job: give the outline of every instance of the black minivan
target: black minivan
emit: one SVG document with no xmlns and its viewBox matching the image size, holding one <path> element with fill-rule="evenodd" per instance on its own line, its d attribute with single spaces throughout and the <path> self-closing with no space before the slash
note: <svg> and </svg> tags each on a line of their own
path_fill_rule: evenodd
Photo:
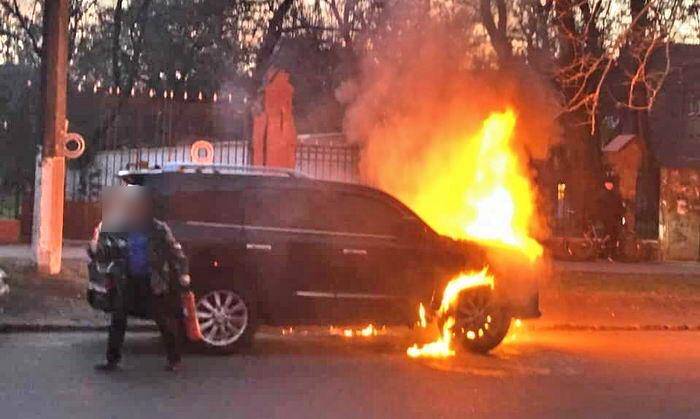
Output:
<svg viewBox="0 0 700 419">
<path fill-rule="evenodd" d="M 119 175 L 125 182 L 149 187 L 154 193 L 158 218 L 167 221 L 189 258 L 198 316 L 206 347 L 218 352 L 230 352 L 251 342 L 258 325 L 330 325 L 368 323 L 383 325 L 401 324 L 412 325 L 416 322 L 419 302 L 436 311 L 445 285 L 456 273 L 467 270 L 481 270 L 487 263 L 484 250 L 474 243 L 455 240 L 439 235 L 406 206 L 388 194 L 368 186 L 311 179 L 291 170 L 243 166 L 171 164 L 159 169 L 121 171 Z M 466 349 L 486 352 L 500 343 L 514 317 L 527 318 L 539 316 L 537 284 L 516 285 L 498 275 L 495 289 L 474 289 L 463 292 L 456 309 L 457 327 L 453 330 L 462 335 L 488 320 L 492 326 L 476 339 L 457 336 Z"/>
</svg>

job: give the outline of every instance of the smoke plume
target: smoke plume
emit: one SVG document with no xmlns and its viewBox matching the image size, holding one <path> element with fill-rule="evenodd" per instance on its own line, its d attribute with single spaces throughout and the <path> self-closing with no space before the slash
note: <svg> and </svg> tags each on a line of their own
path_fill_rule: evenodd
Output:
<svg viewBox="0 0 700 419">
<path fill-rule="evenodd" d="M 523 67 L 506 71 L 496 70 L 489 60 L 489 47 L 483 42 L 469 42 L 464 33 L 475 33 L 479 28 L 467 28 L 443 18 L 438 18 L 428 13 L 410 13 L 398 6 L 400 10 L 388 19 L 382 30 L 376 31 L 366 43 L 371 46 L 363 58 L 359 77 L 344 84 L 337 90 L 336 97 L 348 104 L 344 124 L 345 135 L 352 141 L 362 143 L 361 172 L 363 180 L 395 195 L 419 213 L 426 197 L 426 187 L 437 177 L 450 177 L 458 185 L 462 177 L 473 178 L 478 175 L 461 166 L 472 163 L 467 159 L 454 159 L 452 154 L 458 150 L 470 150 L 469 141 L 474 141 L 484 122 L 491 113 L 513 110 L 517 119 L 511 146 L 517 154 L 518 164 L 527 177 L 532 178 L 530 163 L 533 159 L 543 159 L 558 136 L 554 122 L 556 107 L 545 83 Z M 469 180 L 465 180 L 464 191 L 455 190 L 455 195 L 464 192 L 469 200 Z"/>
</svg>

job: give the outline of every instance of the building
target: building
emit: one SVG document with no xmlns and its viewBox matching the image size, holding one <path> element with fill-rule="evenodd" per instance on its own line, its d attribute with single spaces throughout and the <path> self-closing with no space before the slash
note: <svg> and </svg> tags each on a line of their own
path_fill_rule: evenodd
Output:
<svg viewBox="0 0 700 419">
<path fill-rule="evenodd" d="M 644 142 L 637 134 L 637 121 L 629 110 L 619 108 L 619 112 L 605 117 L 601 135 L 601 158 L 604 167 L 614 172 L 618 179 L 619 192 L 628 205 L 629 210 L 625 218 L 629 232 L 633 231 L 638 239 L 655 242 L 659 249 L 659 257 L 668 260 L 700 260 L 700 45 L 669 44 L 670 66 L 663 85 L 656 98 L 649 116 L 648 141 Z M 550 158 L 538 168 L 540 188 L 543 192 L 543 206 L 549 218 L 549 224 L 554 236 L 576 237 L 581 235 L 581 221 L 594 212 L 585 204 L 596 200 L 588 195 L 583 203 L 572 199 L 572 189 L 580 185 L 579 173 L 574 168 L 576 159 L 565 143 L 551 150 Z M 659 53 L 652 68 L 665 69 L 665 54 Z M 621 74 L 615 74 L 611 83 L 623 89 L 630 88 L 620 80 Z"/>
<path fill-rule="evenodd" d="M 700 45 L 671 45 L 669 50 L 670 64 L 668 73 L 650 114 L 648 143 L 644 144 L 633 131 L 622 131 L 612 138 L 602 149 L 605 161 L 619 177 L 620 190 L 622 197 L 635 205 L 634 219 L 630 220 L 639 238 L 658 238 L 661 259 L 670 260 L 700 260 Z M 643 157 L 648 145 L 652 162 L 645 167 Z M 656 66 L 665 65 L 659 62 Z"/>
<path fill-rule="evenodd" d="M 700 45 L 673 45 L 670 51 L 671 57 L 671 69 L 655 104 L 650 120 L 652 135 L 650 145 L 659 165 L 659 238 L 662 258 L 668 260 L 700 260 Z"/>
</svg>

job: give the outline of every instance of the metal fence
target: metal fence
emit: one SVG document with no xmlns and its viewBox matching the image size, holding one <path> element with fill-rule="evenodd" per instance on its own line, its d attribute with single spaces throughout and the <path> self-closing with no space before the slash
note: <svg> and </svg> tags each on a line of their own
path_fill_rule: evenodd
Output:
<svg viewBox="0 0 700 419">
<path fill-rule="evenodd" d="M 99 151 L 94 157 L 91 163 L 80 169 L 68 169 L 66 177 L 66 201 L 93 201 L 97 200 L 103 187 L 117 185 L 119 181 L 116 175 L 121 170 L 134 168 L 161 167 L 170 162 L 191 162 L 190 149 L 189 144 L 170 147 L 148 147 L 129 149 Z M 250 141 L 230 141 L 216 142 L 214 148 L 213 162 L 217 164 L 238 165 L 250 165 Z"/>
<path fill-rule="evenodd" d="M 191 162 L 190 145 L 181 145 L 170 147 L 150 147 L 116 150 L 108 150 L 97 152 L 90 163 L 81 168 L 69 168 L 66 177 L 66 200 L 76 202 L 99 200 L 102 188 L 119 184 L 117 173 L 121 170 L 134 168 L 161 167 L 170 162 Z M 308 176 L 319 179 L 347 182 L 360 182 L 359 163 L 360 150 L 358 145 L 340 144 L 307 144 L 299 143 L 296 149 L 296 170 Z M 250 141 L 233 141 L 215 142 L 213 160 L 215 164 L 237 165 L 242 166 L 251 164 L 252 157 Z"/>
<path fill-rule="evenodd" d="M 311 177 L 320 179 L 347 182 L 360 182 L 359 165 L 360 150 L 358 145 L 352 144 L 328 144 L 318 145 L 298 144 L 296 150 L 296 169 L 300 172 Z"/>
</svg>

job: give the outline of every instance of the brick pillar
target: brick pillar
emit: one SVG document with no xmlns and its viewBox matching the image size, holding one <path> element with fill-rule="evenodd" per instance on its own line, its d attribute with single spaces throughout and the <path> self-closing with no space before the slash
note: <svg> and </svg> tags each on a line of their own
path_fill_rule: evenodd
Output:
<svg viewBox="0 0 700 419">
<path fill-rule="evenodd" d="M 295 168 L 296 134 L 292 106 L 293 87 L 290 82 L 288 73 L 280 70 L 271 70 L 267 75 L 261 94 L 259 108 L 253 117 L 253 136 L 252 140 L 253 152 L 253 165 L 268 166 Z"/>
</svg>

